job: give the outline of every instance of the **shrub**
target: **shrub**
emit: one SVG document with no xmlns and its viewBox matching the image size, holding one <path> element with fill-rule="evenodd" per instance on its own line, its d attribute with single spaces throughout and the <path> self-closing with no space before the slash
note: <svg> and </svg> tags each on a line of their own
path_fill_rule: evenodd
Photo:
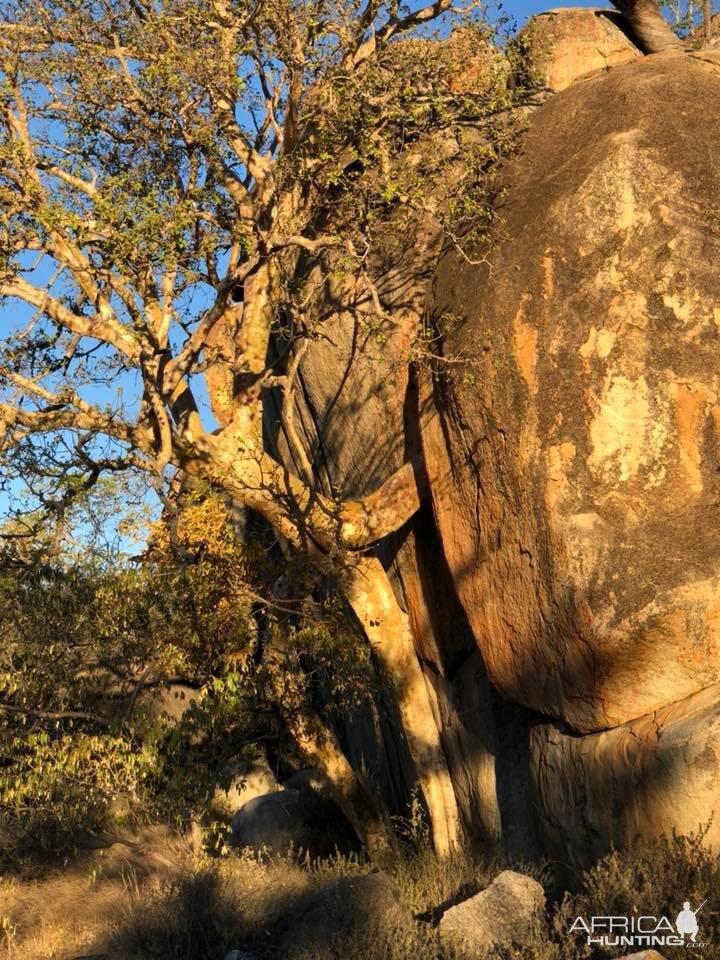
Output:
<svg viewBox="0 0 720 960">
<path fill-rule="evenodd" d="M 52 738 L 44 732 L 14 738 L 11 744 L 12 760 L 0 770 L 0 813 L 4 827 L 0 839 L 0 857 L 5 863 L 39 851 L 46 855 L 63 855 L 76 847 L 79 832 L 85 834 L 104 828 L 115 819 L 116 823 L 131 815 L 134 805 L 141 801 L 153 766 L 152 750 L 135 750 L 125 738 L 118 736 L 99 736 L 80 733 Z"/>
<path fill-rule="evenodd" d="M 588 947 L 583 936 L 569 932 L 575 918 L 597 916 L 665 915 L 673 922 L 686 899 L 695 906 L 706 900 L 699 918 L 702 938 L 708 945 L 701 951 L 704 958 L 720 958 L 720 862 L 717 856 L 705 843 L 708 827 L 694 835 L 653 839 L 640 839 L 623 850 L 613 850 L 584 872 L 577 890 L 565 892 L 552 907 L 548 928 L 529 947 L 506 952 L 504 960 L 602 960 L 624 953 L 632 953 L 633 949 Z M 668 957 L 686 955 L 686 948 L 663 947 L 661 952 Z"/>
</svg>

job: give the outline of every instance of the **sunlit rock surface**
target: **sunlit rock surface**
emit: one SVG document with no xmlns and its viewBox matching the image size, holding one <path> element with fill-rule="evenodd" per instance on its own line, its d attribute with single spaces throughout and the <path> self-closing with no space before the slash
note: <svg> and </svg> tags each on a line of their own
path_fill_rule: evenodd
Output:
<svg viewBox="0 0 720 960">
<path fill-rule="evenodd" d="M 618 728 L 581 737 L 569 735 L 552 725 L 539 725 L 532 733 L 533 772 L 544 851 L 563 863 L 586 866 L 612 846 L 621 848 L 637 837 L 695 833 L 709 826 L 706 840 L 716 850 L 720 841 L 720 819 L 716 816 L 718 799 L 717 785 L 720 768 L 720 685 L 715 685 L 692 696 Z"/>
<path fill-rule="evenodd" d="M 595 71 L 610 69 L 642 55 L 627 34 L 622 16 L 617 11 L 579 7 L 555 8 L 531 18 L 519 35 L 531 45 L 539 74 L 547 89 L 558 93 L 579 78 Z"/>
<path fill-rule="evenodd" d="M 441 541 L 455 587 L 492 681 L 503 695 L 584 733 L 621 724 L 690 695 L 720 679 L 720 365 L 720 282 L 716 268 L 720 236 L 720 182 L 714 161 L 720 106 L 720 71 L 714 65 L 680 55 L 650 56 L 587 80 L 550 99 L 535 112 L 522 153 L 508 174 L 501 240 L 485 265 L 471 265 L 450 252 L 439 264 L 434 291 L 434 314 L 445 333 L 445 356 L 468 359 L 437 377 L 426 399 L 440 411 L 423 435 Z"/>
</svg>

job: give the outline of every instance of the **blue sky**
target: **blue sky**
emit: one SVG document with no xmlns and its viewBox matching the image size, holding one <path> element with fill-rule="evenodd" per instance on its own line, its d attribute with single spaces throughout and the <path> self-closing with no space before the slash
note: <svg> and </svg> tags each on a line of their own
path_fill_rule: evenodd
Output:
<svg viewBox="0 0 720 960">
<path fill-rule="evenodd" d="M 543 3 L 542 0 L 515 0 L 506 4 L 506 9 L 521 22 L 531 15 L 556 7 L 568 6 L 583 7 L 603 7 L 612 5 L 599 2 L 592 2 L 592 0 L 574 0 L 574 2 L 565 4 L 559 3 Z"/>
</svg>

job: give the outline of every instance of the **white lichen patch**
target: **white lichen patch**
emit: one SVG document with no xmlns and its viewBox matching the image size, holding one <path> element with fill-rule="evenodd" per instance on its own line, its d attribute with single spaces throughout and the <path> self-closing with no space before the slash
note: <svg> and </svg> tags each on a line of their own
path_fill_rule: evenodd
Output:
<svg viewBox="0 0 720 960">
<path fill-rule="evenodd" d="M 589 359 L 593 357 L 603 359 L 609 356 L 615 344 L 617 336 L 616 332 L 610 329 L 604 327 L 599 329 L 594 326 L 590 329 L 588 337 L 584 344 L 579 349 L 580 355 L 585 359 Z"/>
<path fill-rule="evenodd" d="M 568 571 L 571 581 L 576 588 L 589 586 L 598 568 L 602 566 L 601 562 L 609 541 L 607 525 L 601 516 L 595 512 L 585 512 L 568 516 L 565 522 L 565 537 Z"/>
<path fill-rule="evenodd" d="M 650 151 L 644 150 L 637 145 L 638 131 L 632 130 L 610 136 L 605 143 L 609 148 L 602 160 L 595 165 L 591 173 L 579 186 L 575 194 L 562 200 L 556 215 L 570 214 L 581 219 L 583 243 L 579 253 L 584 256 L 607 244 L 608 234 L 613 231 L 624 235 L 629 239 L 636 230 L 646 227 L 651 223 L 651 206 L 646 195 L 660 182 L 671 192 L 679 187 L 678 177 L 660 165 Z"/>
<path fill-rule="evenodd" d="M 668 309 L 672 310 L 675 316 L 681 323 L 686 324 L 690 323 L 694 317 L 694 304 L 689 300 L 682 300 L 675 294 L 663 294 L 663 302 Z"/>
<path fill-rule="evenodd" d="M 587 461 L 588 468 L 595 478 L 607 484 L 625 483 L 636 478 L 641 471 L 647 474 L 647 468 L 656 465 L 661 455 L 667 432 L 662 420 L 653 414 L 649 388 L 645 377 L 631 378 L 621 375 L 610 375 L 605 378 L 601 395 L 596 398 L 596 412 L 590 423 L 589 430 L 591 453 Z"/>
</svg>

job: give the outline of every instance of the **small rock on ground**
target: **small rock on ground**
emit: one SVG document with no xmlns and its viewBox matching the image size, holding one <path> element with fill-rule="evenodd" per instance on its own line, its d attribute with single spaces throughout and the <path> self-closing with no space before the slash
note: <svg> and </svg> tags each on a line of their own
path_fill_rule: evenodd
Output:
<svg viewBox="0 0 720 960">
<path fill-rule="evenodd" d="M 489 887 L 467 900 L 447 910 L 440 921 L 439 932 L 441 941 L 449 946 L 461 946 L 469 960 L 484 960 L 497 947 L 508 947 L 513 943 L 528 944 L 534 933 L 544 919 L 545 897 L 542 886 L 530 877 L 508 870 L 498 875 Z"/>
</svg>

